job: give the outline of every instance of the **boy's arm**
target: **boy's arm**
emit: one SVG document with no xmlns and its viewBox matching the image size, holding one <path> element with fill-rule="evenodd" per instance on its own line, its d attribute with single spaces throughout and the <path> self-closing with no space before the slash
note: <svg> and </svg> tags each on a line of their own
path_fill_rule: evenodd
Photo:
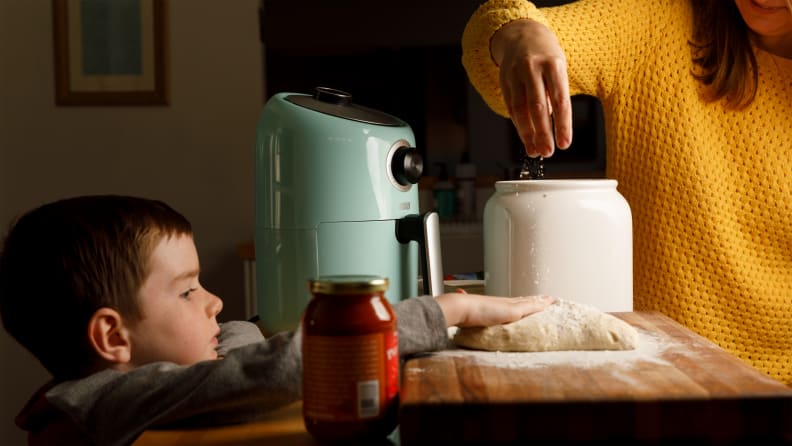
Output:
<svg viewBox="0 0 792 446">
<path fill-rule="evenodd" d="M 264 340 L 255 325 L 245 322 L 223 323 L 218 351 L 225 359 L 184 366 L 164 362 L 148 364 L 126 373 L 106 370 L 77 381 L 61 383 L 47 393 L 47 399 L 60 410 L 68 414 L 94 443 L 104 445 L 129 444 L 145 430 L 157 427 L 184 425 L 207 425 L 249 421 L 272 409 L 288 404 L 301 398 L 302 361 L 300 348 L 301 338 L 299 331 L 280 333 Z M 431 296 L 405 300 L 393 306 L 397 317 L 401 354 L 407 354 L 444 348 L 447 341 L 446 321 L 440 308 Z"/>
<path fill-rule="evenodd" d="M 298 400 L 302 397 L 301 331 L 279 333 L 265 340 L 259 335 L 257 326 L 245 322 L 225 323 L 218 350 L 224 353 L 224 359 L 200 362 L 191 366 L 181 366 L 163 362 L 147 364 L 128 372 L 106 370 L 80 380 L 61 383 L 47 392 L 46 396 L 50 403 L 69 415 L 94 443 L 105 445 L 129 444 L 145 430 L 156 427 L 183 425 L 206 425 L 244 422 L 258 418 L 262 413 Z M 447 324 L 474 325 L 505 322 L 539 310 L 548 303 L 523 302 L 521 298 L 497 298 L 460 294 L 449 294 L 438 297 L 424 296 L 405 300 L 393 306 L 398 321 L 399 347 L 402 355 L 441 349 L 448 345 Z"/>
<path fill-rule="evenodd" d="M 302 369 L 299 332 L 277 334 L 270 338 L 228 351 L 222 360 L 204 361 L 187 367 L 165 362 L 148 364 L 125 373 L 112 370 L 106 370 L 77 381 L 61 383 L 47 393 L 47 399 L 60 410 L 68 414 L 95 444 L 110 445 L 129 444 L 145 430 L 166 425 L 183 424 L 222 424 L 252 420 L 265 412 L 298 400 L 301 396 Z"/>
<path fill-rule="evenodd" d="M 392 306 L 397 319 L 399 342 L 399 355 L 408 355 L 416 353 L 444 349 L 448 344 L 447 323 L 444 315 L 435 298 L 431 296 L 424 296 L 400 301 Z"/>
<path fill-rule="evenodd" d="M 215 350 L 219 357 L 224 357 L 230 351 L 243 346 L 263 341 L 265 338 L 258 326 L 254 323 L 243 321 L 229 321 L 220 323 L 221 332 L 218 336 L 218 344 Z"/>
<path fill-rule="evenodd" d="M 549 296 L 497 297 L 456 292 L 458 293 L 446 293 L 436 297 L 427 296 L 401 301 L 394 305 L 399 327 L 399 348 L 402 355 L 431 351 L 445 348 L 448 344 L 447 326 L 487 326 L 512 322 L 534 313 L 541 311 L 556 300 Z"/>
</svg>

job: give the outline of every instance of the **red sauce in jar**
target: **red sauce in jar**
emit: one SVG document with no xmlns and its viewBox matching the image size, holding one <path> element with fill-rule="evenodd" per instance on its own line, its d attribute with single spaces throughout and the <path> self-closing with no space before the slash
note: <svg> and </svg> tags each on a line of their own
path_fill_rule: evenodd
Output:
<svg viewBox="0 0 792 446">
<path fill-rule="evenodd" d="M 388 279 L 374 276 L 325 276 L 308 282 L 313 296 L 304 313 L 302 326 L 303 378 L 303 415 L 307 431 L 319 440 L 334 441 L 346 441 L 384 438 L 395 429 L 398 421 L 399 358 L 396 318 L 384 294 L 388 287 Z"/>
</svg>

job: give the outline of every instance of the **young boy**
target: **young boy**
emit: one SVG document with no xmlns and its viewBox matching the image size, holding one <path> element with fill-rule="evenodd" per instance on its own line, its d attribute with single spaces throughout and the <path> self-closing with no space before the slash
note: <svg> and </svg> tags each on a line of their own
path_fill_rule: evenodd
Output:
<svg viewBox="0 0 792 446">
<path fill-rule="evenodd" d="M 20 218 L 8 233 L 0 261 L 0 312 L 5 329 L 37 357 L 54 378 L 32 397 L 17 419 L 17 424 L 29 432 L 29 444 L 89 444 L 116 445 L 132 443 L 145 429 L 167 426 L 245 422 L 267 411 L 301 398 L 300 331 L 280 333 L 265 340 L 254 323 L 240 322 L 217 323 L 223 301 L 202 287 L 199 280 L 200 267 L 190 224 L 182 215 L 160 201 L 118 196 L 87 196 L 58 201 L 36 208 Z M 541 310 L 553 301 L 548 298 L 496 298 L 463 294 L 447 294 L 434 298 L 425 296 L 395 303 L 401 355 L 444 348 L 448 325 L 489 325 L 512 321 Z"/>
</svg>

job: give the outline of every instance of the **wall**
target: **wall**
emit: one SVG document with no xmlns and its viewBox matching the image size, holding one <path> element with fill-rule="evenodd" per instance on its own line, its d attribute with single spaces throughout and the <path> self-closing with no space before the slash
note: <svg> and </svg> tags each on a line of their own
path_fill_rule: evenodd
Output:
<svg viewBox="0 0 792 446">
<path fill-rule="evenodd" d="M 164 200 L 186 215 L 193 223 L 202 264 L 202 284 L 226 299 L 222 320 L 242 316 L 242 264 L 236 254 L 236 246 L 253 236 L 253 148 L 257 116 L 262 104 L 262 67 L 257 18 L 258 0 L 213 1 L 209 0 L 169 0 L 168 30 L 169 34 L 171 105 L 166 107 L 55 107 L 54 97 L 51 1 L 0 0 L 0 235 L 4 235 L 11 219 L 28 209 L 51 200 L 81 194 L 131 194 Z M 0 344 L 0 445 L 11 446 L 24 443 L 24 434 L 13 425 L 13 418 L 32 392 L 48 378 L 36 361 L 2 331 Z"/>
</svg>

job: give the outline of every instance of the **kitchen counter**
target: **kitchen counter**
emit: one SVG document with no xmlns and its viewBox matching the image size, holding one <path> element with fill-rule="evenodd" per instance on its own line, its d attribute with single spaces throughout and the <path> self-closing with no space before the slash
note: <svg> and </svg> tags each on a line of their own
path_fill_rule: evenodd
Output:
<svg viewBox="0 0 792 446">
<path fill-rule="evenodd" d="M 316 443 L 305 429 L 302 416 L 302 403 L 298 402 L 271 412 L 257 422 L 219 427 L 172 430 L 151 430 L 146 432 L 135 442 L 133 446 L 220 445 L 228 446 L 235 445 L 263 445 L 294 446 L 315 445 Z"/>
<path fill-rule="evenodd" d="M 698 444 L 792 444 L 792 389 L 762 373 L 666 316 L 655 312 L 613 313 L 639 330 L 639 347 L 631 351 L 512 353 L 451 350 L 429 354 L 406 363 L 402 378 L 400 425 L 401 443 L 406 446 L 421 444 L 525 444 L 592 441 L 605 443 Z"/>
<path fill-rule="evenodd" d="M 650 312 L 614 313 L 639 329 L 641 344 L 634 352 L 579 352 L 507 353 L 448 350 L 412 358 L 405 363 L 402 376 L 399 440 L 383 444 L 533 444 L 584 442 L 670 444 L 692 441 L 696 444 L 792 444 L 792 389 L 768 377 L 662 314 Z M 193 445 L 317 445 L 304 428 L 300 402 L 272 412 L 256 423 L 201 429 L 147 431 L 134 446 Z"/>
<path fill-rule="evenodd" d="M 271 412 L 258 421 L 244 424 L 205 428 L 180 429 L 176 430 L 152 430 L 145 432 L 132 446 L 268 446 L 316 446 L 320 445 L 305 429 L 302 416 L 302 402 L 297 402 Z M 386 439 L 370 444 L 370 446 L 393 446 L 398 445 L 397 431 L 390 436 L 394 439 Z M 357 446 L 366 446 L 369 444 L 365 443 Z"/>
</svg>

